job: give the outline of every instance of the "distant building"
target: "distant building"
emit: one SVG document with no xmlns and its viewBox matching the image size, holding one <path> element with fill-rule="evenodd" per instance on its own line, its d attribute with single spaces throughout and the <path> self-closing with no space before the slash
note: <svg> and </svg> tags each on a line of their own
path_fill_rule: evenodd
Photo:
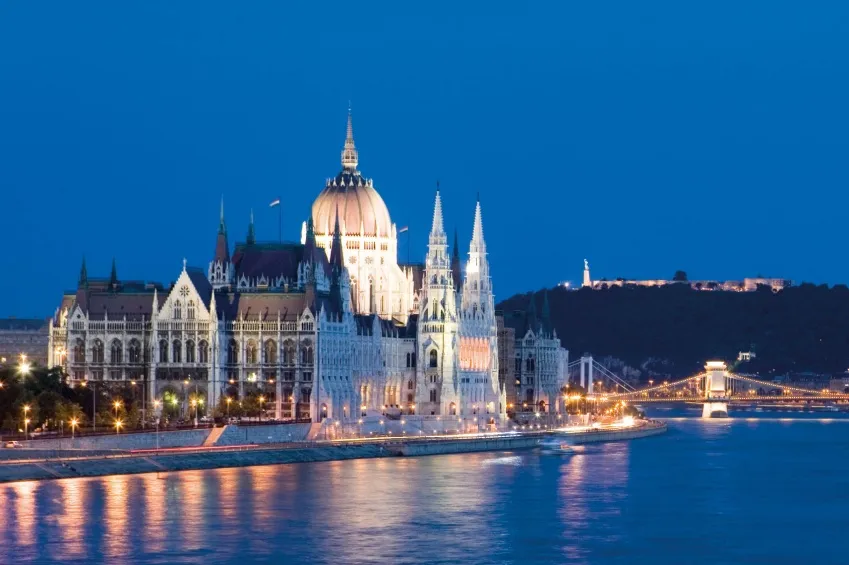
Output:
<svg viewBox="0 0 849 565">
<path fill-rule="evenodd" d="M 516 392 L 514 363 L 516 334 L 514 328 L 505 326 L 504 316 L 497 313 L 496 317 L 499 360 L 498 366 L 499 370 L 499 382 L 501 389 L 506 391 L 506 401 L 509 408 L 516 405 Z"/>
<path fill-rule="evenodd" d="M 513 381 L 507 384 L 508 409 L 511 403 L 516 411 L 537 411 L 544 412 L 555 410 L 561 398 L 560 389 L 568 383 L 568 350 L 562 347 L 556 331 L 551 324 L 547 292 L 543 299 L 542 315 L 537 314 L 535 301 L 532 297 L 527 311 L 515 311 L 504 317 L 505 326 L 513 328 L 516 336 L 513 359 Z"/>
<path fill-rule="evenodd" d="M 16 362 L 20 359 L 21 354 L 25 355 L 28 360 L 39 365 L 47 365 L 47 351 L 49 338 L 48 329 L 48 321 L 44 319 L 29 319 L 7 318 L 0 320 L 0 364 Z"/>
<path fill-rule="evenodd" d="M 792 281 L 788 279 L 759 277 L 725 281 L 711 280 L 699 280 L 677 281 L 665 279 L 647 279 L 643 280 L 618 278 L 614 280 L 591 280 L 588 262 L 584 260 L 583 282 L 582 287 L 590 287 L 594 289 L 602 289 L 614 286 L 628 286 L 657 287 L 672 284 L 689 284 L 694 290 L 716 291 L 751 292 L 757 290 L 759 286 L 766 286 L 776 292 L 792 286 Z"/>
</svg>

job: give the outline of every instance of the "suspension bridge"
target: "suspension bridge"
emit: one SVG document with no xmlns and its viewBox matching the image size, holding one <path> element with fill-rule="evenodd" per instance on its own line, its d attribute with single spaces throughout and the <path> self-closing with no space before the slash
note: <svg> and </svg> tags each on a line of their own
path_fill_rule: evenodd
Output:
<svg viewBox="0 0 849 565">
<path fill-rule="evenodd" d="M 826 390 L 816 390 L 760 380 L 749 376 L 731 373 L 723 361 L 711 361 L 706 364 L 704 372 L 673 382 L 666 382 L 640 389 L 629 387 L 622 392 L 597 393 L 593 391 L 593 381 L 596 365 L 591 358 L 582 358 L 577 364 L 589 359 L 589 371 L 581 369 L 581 386 L 586 387 L 588 400 L 596 401 L 600 403 L 626 401 L 645 403 L 646 402 L 699 402 L 703 404 L 703 418 L 728 417 L 728 404 L 772 401 L 791 402 L 828 402 L 849 401 L 849 394 Z M 602 373 L 604 378 L 621 385 L 622 379 L 610 374 Z"/>
</svg>

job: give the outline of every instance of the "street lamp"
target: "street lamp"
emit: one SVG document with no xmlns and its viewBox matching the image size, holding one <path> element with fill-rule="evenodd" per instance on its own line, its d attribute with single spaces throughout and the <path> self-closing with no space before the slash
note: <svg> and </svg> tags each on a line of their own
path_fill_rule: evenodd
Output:
<svg viewBox="0 0 849 565">
<path fill-rule="evenodd" d="M 258 399 L 260 404 L 260 409 L 259 418 L 260 422 L 262 421 L 263 403 L 264 405 L 265 397 L 261 394 Z"/>
<path fill-rule="evenodd" d="M 72 418 L 69 423 L 72 431 L 72 440 L 73 442 L 75 431 L 76 426 L 77 428 L 78 422 L 77 418 Z"/>
<path fill-rule="evenodd" d="M 227 406 L 227 416 L 228 422 L 229 424 L 230 412 L 230 406 L 232 402 L 232 398 L 228 396 L 225 401 Z"/>
<path fill-rule="evenodd" d="M 198 424 L 197 419 L 197 399 L 193 398 L 190 401 L 190 405 L 194 410 L 194 427 L 197 427 Z"/>
<path fill-rule="evenodd" d="M 27 427 L 30 420 L 27 416 L 27 415 L 30 410 L 31 409 L 29 405 L 23 405 L 22 409 L 23 411 L 25 427 L 25 439 L 28 439 L 28 429 Z"/>
<path fill-rule="evenodd" d="M 116 435 L 120 433 L 119 432 L 120 429 L 123 424 L 121 420 L 116 420 L 114 426 L 115 424 L 116 431 Z"/>
<path fill-rule="evenodd" d="M 118 418 L 118 411 L 121 406 L 122 406 L 122 402 L 119 400 L 117 400 L 113 402 L 113 406 L 115 410 L 115 415 L 116 421 Z"/>
<path fill-rule="evenodd" d="M 157 413 L 156 416 L 156 443 L 157 451 L 159 448 L 159 428 L 161 411 L 160 413 L 159 411 L 162 404 L 160 400 L 154 399 L 154 408 Z"/>
</svg>

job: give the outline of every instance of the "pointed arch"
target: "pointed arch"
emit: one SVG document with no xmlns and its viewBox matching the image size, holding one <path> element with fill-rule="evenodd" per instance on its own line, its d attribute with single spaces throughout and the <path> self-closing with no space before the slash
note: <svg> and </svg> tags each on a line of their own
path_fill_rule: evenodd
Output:
<svg viewBox="0 0 849 565">
<path fill-rule="evenodd" d="M 122 344 L 120 340 L 116 338 L 111 342 L 110 349 L 110 364 L 121 364 L 123 361 L 123 349 Z"/>
</svg>

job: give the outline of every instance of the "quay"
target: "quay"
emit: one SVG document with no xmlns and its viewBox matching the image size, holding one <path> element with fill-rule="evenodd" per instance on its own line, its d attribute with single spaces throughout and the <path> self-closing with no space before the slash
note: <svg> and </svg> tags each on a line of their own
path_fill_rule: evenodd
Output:
<svg viewBox="0 0 849 565">
<path fill-rule="evenodd" d="M 0 461 L 0 482 L 69 478 L 252 466 L 370 458 L 424 456 L 459 453 L 524 450 L 536 447 L 543 438 L 554 434 L 565 437 L 567 442 L 577 444 L 631 440 L 656 435 L 666 431 L 666 423 L 645 421 L 631 426 L 579 427 L 552 431 L 500 432 L 444 436 L 367 438 L 295 442 L 259 445 L 204 446 L 130 450 L 46 449 L 31 448 L 2 450 Z"/>
</svg>

